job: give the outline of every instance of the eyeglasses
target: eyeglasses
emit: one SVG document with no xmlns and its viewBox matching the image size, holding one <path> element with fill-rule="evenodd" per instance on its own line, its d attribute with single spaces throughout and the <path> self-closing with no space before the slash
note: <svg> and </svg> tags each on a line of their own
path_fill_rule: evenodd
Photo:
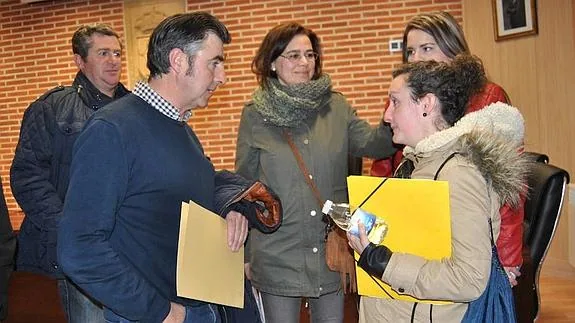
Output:
<svg viewBox="0 0 575 323">
<path fill-rule="evenodd" d="M 288 60 L 292 63 L 295 63 L 300 61 L 302 57 L 302 56 L 306 58 L 307 61 L 314 61 L 314 62 L 319 58 L 319 54 L 315 52 L 305 52 L 303 55 L 299 52 L 291 52 L 285 55 L 278 55 Z"/>
</svg>

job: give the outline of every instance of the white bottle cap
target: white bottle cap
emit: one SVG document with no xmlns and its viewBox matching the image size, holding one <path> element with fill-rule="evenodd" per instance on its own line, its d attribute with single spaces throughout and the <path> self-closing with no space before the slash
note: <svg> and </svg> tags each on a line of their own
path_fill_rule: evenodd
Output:
<svg viewBox="0 0 575 323">
<path fill-rule="evenodd" d="M 322 213 L 327 214 L 329 214 L 329 211 L 332 209 L 333 203 L 331 200 L 326 200 L 326 201 L 323 206 L 322 211 Z"/>
</svg>

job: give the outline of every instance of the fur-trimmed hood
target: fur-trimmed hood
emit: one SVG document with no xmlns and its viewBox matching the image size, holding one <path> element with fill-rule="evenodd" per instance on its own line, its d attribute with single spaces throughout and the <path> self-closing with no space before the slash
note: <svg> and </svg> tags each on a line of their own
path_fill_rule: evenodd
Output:
<svg viewBox="0 0 575 323">
<path fill-rule="evenodd" d="M 529 160 L 520 153 L 523 144 L 524 130 L 524 120 L 518 109 L 509 105 L 498 102 L 464 116 L 452 127 L 438 132 L 420 141 L 415 148 L 405 146 L 404 155 L 408 157 L 424 156 L 447 145 L 457 146 L 456 151 L 466 158 L 479 169 L 483 176 L 498 195 L 502 204 L 507 203 L 516 207 L 519 203 L 519 194 L 526 191 L 525 180 Z"/>
</svg>

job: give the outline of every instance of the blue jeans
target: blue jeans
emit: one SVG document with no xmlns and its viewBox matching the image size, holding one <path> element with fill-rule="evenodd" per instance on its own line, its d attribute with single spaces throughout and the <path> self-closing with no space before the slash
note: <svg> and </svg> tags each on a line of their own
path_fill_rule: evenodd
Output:
<svg viewBox="0 0 575 323">
<path fill-rule="evenodd" d="M 103 311 L 101 305 L 88 296 L 73 283 L 67 279 L 58 279 L 58 287 L 65 314 L 69 323 L 103 323 L 104 321 Z"/>
<path fill-rule="evenodd" d="M 207 304 L 200 306 L 194 307 L 186 306 L 186 314 L 185 318 L 184 323 L 222 323 L 218 310 L 217 305 L 211 304 Z M 105 323 L 136 323 L 139 321 L 134 321 L 126 319 L 116 314 L 106 307 L 104 310 Z"/>
</svg>

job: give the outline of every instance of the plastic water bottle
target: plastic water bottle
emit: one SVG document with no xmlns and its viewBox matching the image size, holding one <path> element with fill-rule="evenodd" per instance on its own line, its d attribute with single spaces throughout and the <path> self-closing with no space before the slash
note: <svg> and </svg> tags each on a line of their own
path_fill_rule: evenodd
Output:
<svg viewBox="0 0 575 323">
<path fill-rule="evenodd" d="M 329 215 L 335 224 L 339 226 L 342 230 L 347 231 L 349 230 L 350 221 L 351 219 L 351 215 L 349 211 L 349 204 L 345 203 L 334 203 L 330 200 L 326 200 L 322 209 L 322 213 Z"/>
<path fill-rule="evenodd" d="M 325 214 L 329 215 L 335 224 L 343 230 L 351 233 L 359 237 L 359 233 L 358 224 L 360 220 L 364 224 L 368 238 L 373 244 L 380 244 L 384 237 L 387 231 L 387 225 L 384 220 L 379 218 L 372 214 L 360 208 L 356 209 L 352 215 L 350 212 L 349 204 L 345 203 L 335 203 L 328 199 L 324 204 L 322 211 Z"/>
</svg>

